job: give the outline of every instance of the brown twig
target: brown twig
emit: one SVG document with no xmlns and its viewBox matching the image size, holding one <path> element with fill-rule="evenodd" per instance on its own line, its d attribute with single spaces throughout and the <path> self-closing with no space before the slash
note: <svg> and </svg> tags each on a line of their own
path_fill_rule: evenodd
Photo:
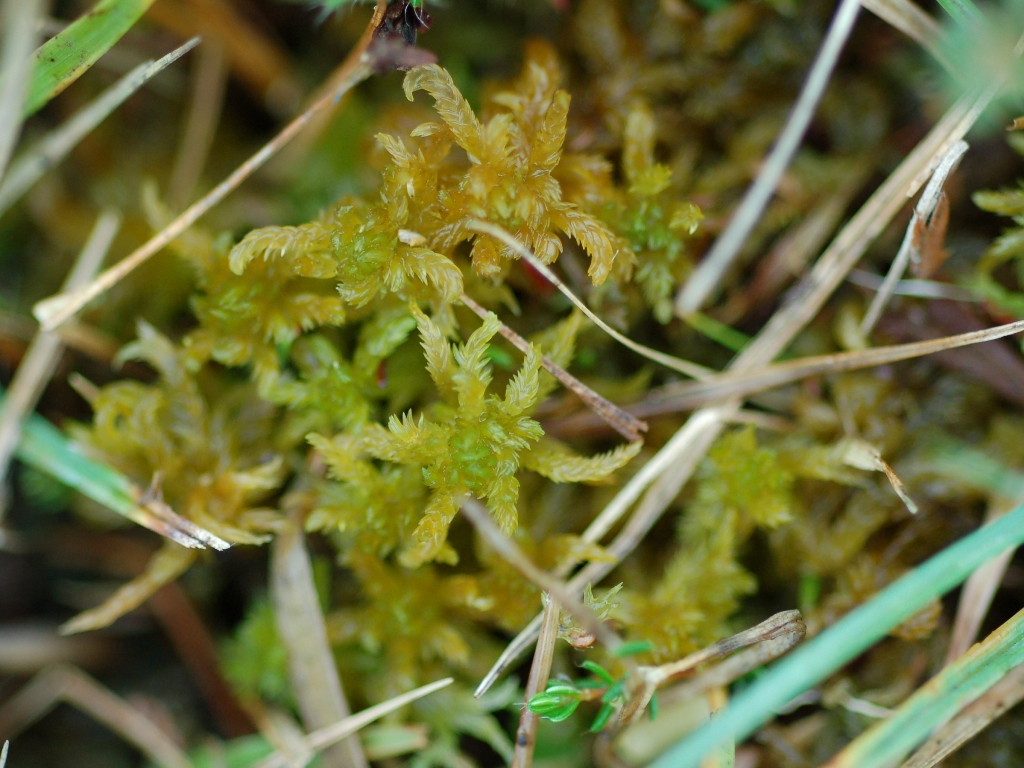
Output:
<svg viewBox="0 0 1024 768">
<path fill-rule="evenodd" d="M 688 382 L 666 386 L 654 397 L 648 398 L 644 404 L 629 409 L 635 414 L 649 415 L 693 408 L 724 397 L 747 396 L 813 376 L 845 372 L 879 366 L 991 341 L 1024 332 L 1024 320 L 990 328 L 931 340 L 798 359 L 747 372 L 723 374 L 708 382 Z"/>
<path fill-rule="evenodd" d="M 928 225 L 937 211 L 942 210 L 940 203 L 945 199 L 943 187 L 948 177 L 953 171 L 968 148 L 967 143 L 961 140 L 952 145 L 933 172 L 932 177 L 915 206 L 901 246 L 880 288 L 875 295 L 862 321 L 859 331 L 861 336 L 866 339 L 892 296 L 896 285 L 910 264 L 920 264 L 922 257 L 922 242 Z M 948 216 L 948 203 L 945 209 Z"/>
<path fill-rule="evenodd" d="M 801 618 L 797 615 L 789 627 L 781 629 L 755 642 L 753 647 L 736 654 L 698 675 L 694 679 L 674 687 L 674 697 L 678 700 L 684 700 L 705 692 L 711 689 L 726 686 L 752 671 L 785 654 L 801 641 L 805 635 L 805 627 Z"/>
<path fill-rule="evenodd" d="M 45 330 L 51 330 L 75 314 L 91 300 L 103 293 L 174 240 L 258 169 L 309 123 L 318 113 L 375 71 L 371 45 L 387 8 L 384 0 L 378 0 L 374 14 L 359 42 L 346 59 L 346 78 L 341 79 L 336 91 L 324 95 L 291 122 L 269 142 L 206 195 L 191 206 L 146 243 L 84 287 L 74 291 L 58 294 L 36 304 L 33 311 Z"/>
<path fill-rule="evenodd" d="M 778 613 L 758 625 L 718 642 L 676 661 L 654 667 L 640 666 L 637 672 L 638 685 L 622 713 L 620 721 L 625 724 L 635 721 L 646 708 L 656 690 L 663 685 L 690 672 L 700 665 L 712 660 L 724 657 L 749 646 L 758 646 L 747 653 L 738 655 L 719 665 L 687 684 L 688 695 L 693 696 L 717 686 L 726 685 L 749 671 L 786 652 L 804 637 L 806 630 L 801 613 L 795 609 Z"/>
<path fill-rule="evenodd" d="M 171 583 L 156 591 L 148 602 L 149 608 L 163 629 L 210 710 L 223 735 L 233 738 L 252 733 L 252 725 L 247 715 L 241 707 L 229 685 L 220 672 L 219 654 L 215 643 L 194 605 L 182 588 L 176 583 Z"/>
<path fill-rule="evenodd" d="M 1024 404 L 1024 362 L 1016 345 L 998 342 L 938 352 L 933 357 L 936 365 L 965 374 L 985 384 L 998 395 L 1016 404 Z M 986 318 L 961 302 L 942 300 L 929 301 L 925 307 L 911 307 L 907 312 L 889 313 L 881 320 L 882 329 L 886 335 L 896 341 L 911 342 L 981 330 L 987 327 Z"/>
<path fill-rule="evenodd" d="M 634 417 L 588 387 L 545 355 L 542 359 L 542 364 L 545 369 L 567 388 L 574 392 L 589 408 L 621 435 L 632 442 L 643 439 L 639 432 L 647 430 L 648 424 Z M 527 355 L 530 345 L 526 340 L 502 322 L 498 332 L 522 353 Z M 459 299 L 480 318 L 485 319 L 488 314 L 486 310 L 467 295 L 463 294 Z"/>
<path fill-rule="evenodd" d="M 472 220 L 466 225 L 469 230 L 495 238 L 507 246 L 550 282 L 593 322 L 622 345 L 648 359 L 695 379 L 702 380 L 712 377 L 715 372 L 707 367 L 657 351 L 630 339 L 612 328 L 571 291 L 565 284 L 547 265 L 542 262 L 522 243 L 501 227 L 490 222 L 479 220 Z"/>
<path fill-rule="evenodd" d="M 612 431 L 606 422 L 590 410 L 580 410 L 566 416 L 539 420 L 546 434 L 557 438 L 574 437 L 600 438 L 608 436 Z M 787 417 L 767 412 L 748 409 L 742 409 L 724 418 L 729 424 L 750 424 L 758 428 L 775 432 L 792 432 L 795 428 L 795 423 Z M 678 411 L 651 414 L 654 418 L 675 416 Z M 629 407 L 642 408 L 644 401 L 641 400 L 637 405 Z"/>
</svg>

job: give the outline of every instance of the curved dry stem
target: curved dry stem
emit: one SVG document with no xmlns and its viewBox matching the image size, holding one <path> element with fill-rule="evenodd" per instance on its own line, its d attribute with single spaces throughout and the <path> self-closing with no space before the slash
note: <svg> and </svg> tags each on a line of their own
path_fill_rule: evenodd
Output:
<svg viewBox="0 0 1024 768">
<path fill-rule="evenodd" d="M 477 531 L 497 553 L 525 577 L 550 595 L 558 602 L 591 634 L 604 644 L 609 651 L 613 651 L 622 645 L 622 639 L 589 608 L 575 597 L 575 591 L 555 577 L 536 566 L 511 538 L 504 535 L 495 524 L 486 508 L 473 497 L 462 500 L 461 509 Z"/>
<path fill-rule="evenodd" d="M 547 265 L 543 263 L 522 243 L 501 227 L 489 222 L 474 219 L 467 224 L 467 229 L 490 236 L 504 243 L 556 287 L 595 324 L 624 346 L 646 358 L 695 379 L 702 380 L 712 377 L 715 371 L 692 362 L 659 352 L 634 341 L 615 330 L 604 321 L 568 288 Z"/>
<path fill-rule="evenodd" d="M 542 366 L 562 384 L 573 392 L 598 416 L 624 437 L 632 442 L 643 439 L 639 432 L 648 430 L 648 425 L 617 406 L 593 390 L 545 355 L 542 359 Z M 502 322 L 498 333 L 525 355 L 529 352 L 529 343 Z M 483 321 L 487 316 L 487 311 L 467 295 L 462 293 L 459 300 Z"/>
<path fill-rule="evenodd" d="M 966 142 L 959 140 L 951 146 L 935 169 L 929 182 L 915 206 L 913 213 L 900 248 L 880 288 L 875 295 L 863 319 L 859 330 L 862 337 L 867 338 L 894 293 L 897 284 L 910 264 L 920 262 L 921 256 L 919 244 L 924 226 L 931 218 L 938 206 L 946 180 L 958 164 L 968 147 Z"/>
</svg>

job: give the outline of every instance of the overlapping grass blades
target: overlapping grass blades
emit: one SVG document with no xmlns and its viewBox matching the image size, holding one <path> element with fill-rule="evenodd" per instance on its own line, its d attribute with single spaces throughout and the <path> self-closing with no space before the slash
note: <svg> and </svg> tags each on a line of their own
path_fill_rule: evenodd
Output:
<svg viewBox="0 0 1024 768">
<path fill-rule="evenodd" d="M 732 702 L 724 713 L 694 734 L 675 745 L 652 764 L 651 768 L 695 768 L 720 745 L 734 739 L 740 741 L 753 733 L 791 700 L 819 683 L 877 642 L 933 599 L 944 594 L 965 580 L 978 566 L 1004 550 L 1024 543 L 1024 509 L 1024 504 L 998 520 L 981 528 L 944 550 L 884 589 L 872 600 L 857 609 L 774 666 Z M 1011 643 L 1015 650 L 1004 659 L 996 652 L 966 669 L 958 670 L 939 691 L 940 701 L 929 705 L 936 715 L 946 716 L 955 712 L 966 703 L 956 692 L 992 677 L 993 671 L 1001 664 L 1004 674 L 1018 654 L 1017 664 L 1024 659 L 1024 644 Z M 924 728 L 922 735 L 943 720 L 936 716 L 931 725 Z M 857 761 L 858 768 L 888 763 L 869 763 Z M 994 677 L 987 685 L 993 684 L 999 677 Z"/>
<path fill-rule="evenodd" d="M 889 765 L 903 757 L 934 730 L 990 688 L 1014 667 L 1024 662 L 1024 611 L 1021 611 L 912 695 L 891 716 L 877 724 L 850 744 L 828 764 L 828 768 L 878 768 Z"/>
</svg>

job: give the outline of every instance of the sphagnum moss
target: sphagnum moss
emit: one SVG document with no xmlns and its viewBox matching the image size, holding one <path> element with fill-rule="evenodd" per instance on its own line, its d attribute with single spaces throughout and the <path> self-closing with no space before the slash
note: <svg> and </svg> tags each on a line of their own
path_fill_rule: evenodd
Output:
<svg viewBox="0 0 1024 768">
<path fill-rule="evenodd" d="M 145 458 L 132 468 L 142 478 L 159 471 L 168 490 L 201 485 L 224 460 L 202 436 L 206 408 L 195 381 L 213 362 L 251 370 L 266 417 L 282 426 L 266 448 L 289 456 L 301 451 L 304 437 L 325 463 L 326 477 L 306 466 L 292 483 L 314 489 L 307 528 L 329 533 L 363 588 L 368 607 L 332 618 L 334 640 L 380 657 L 390 691 L 423 681 L 428 658 L 459 667 L 469 662 L 468 646 L 456 615 L 467 614 L 513 630 L 529 613 L 502 608 L 536 598 L 536 589 L 494 558 L 481 555 L 481 573 L 443 577 L 430 562 L 459 563 L 460 551 L 449 539 L 449 527 L 465 494 L 482 498 L 506 535 L 516 534 L 521 509 L 519 472 L 526 468 L 557 482 L 605 482 L 640 451 L 639 441 L 587 459 L 547 437 L 531 413 L 556 382 L 539 368 L 542 352 L 562 366 L 570 364 L 581 319 L 576 314 L 545 335 L 545 347 L 532 346 L 500 397 L 487 392 L 493 376 L 491 352 L 499 321 L 491 312 L 461 346 L 445 338 L 458 334 L 457 296 L 467 289 L 489 304 L 496 294 L 486 284 L 507 277 L 518 254 L 466 225 L 480 219 L 497 222 L 548 263 L 557 259 L 568 235 L 590 256 L 590 279 L 621 296 L 634 282 L 656 318 L 666 323 L 669 298 L 687 272 L 686 240 L 700 227 L 701 210 L 671 194 L 672 170 L 653 159 L 657 129 L 654 112 L 638 99 L 623 124 L 622 186 L 616 184 L 611 165 L 600 156 L 563 153 L 570 99 L 559 87 L 559 64 L 548 45 L 532 43 L 522 75 L 507 89 L 494 92 L 480 121 L 444 70 L 436 65 L 414 68 L 406 78 L 406 95 L 427 91 L 441 120 L 412 130 L 410 143 L 387 133 L 376 137 L 389 156 L 377 201 L 348 197 L 310 224 L 254 230 L 231 249 L 194 229 L 174 246 L 197 271 L 196 327 L 178 348 L 147 329 L 147 344 L 164 382 L 155 386 L 127 385 L 139 404 L 152 401 L 145 426 L 106 415 L 106 389 L 98 402 L 96 426 L 83 437 L 120 466 L 128 460 L 126 446 L 104 438 L 102 424 L 116 424 Z M 803 446 L 784 454 L 758 445 L 750 429 L 732 434 L 711 455 L 682 530 L 682 549 L 647 595 L 633 588 L 589 600 L 636 637 L 652 660 L 674 659 L 728 633 L 729 619 L 756 582 L 738 563 L 739 550 L 757 526 L 776 528 L 792 516 L 794 478 L 781 456 L 802 467 L 815 448 Z M 423 353 L 417 410 L 388 415 L 378 376 L 417 328 Z M 255 543 L 275 526 L 274 511 L 243 508 L 218 521 L 183 497 L 184 514 L 237 542 Z M 196 439 L 198 480 L 158 457 L 183 453 L 173 440 L 185 432 Z M 260 463 L 263 480 L 251 490 L 269 496 L 284 489 L 289 478 L 279 458 Z M 332 340 L 331 328 L 358 328 L 355 351 L 347 358 Z M 577 551 L 572 561 L 603 557 L 599 547 Z M 387 616 L 398 624 L 369 631 Z M 159 392 L 177 393 L 178 401 L 161 401 Z M 251 422 L 246 431 L 258 439 L 262 432 Z M 132 406 L 135 421 L 148 412 Z"/>
<path fill-rule="evenodd" d="M 477 111 L 474 83 L 455 67 L 419 66 L 405 77 L 405 96 L 427 95 L 436 118 L 409 131 L 387 123 L 375 139 L 384 163 L 377 189 L 339 198 L 311 223 L 258 228 L 239 240 L 191 229 L 172 245 L 194 271 L 193 324 L 172 341 L 146 325 L 121 357 L 146 361 L 159 375 L 154 383 L 121 381 L 98 390 L 92 425 L 72 429 L 80 443 L 213 533 L 237 544 L 261 544 L 284 526 L 284 510 L 302 509 L 311 538 L 316 574 L 342 576 L 318 584 L 346 690 L 357 700 L 375 701 L 453 671 L 463 680 L 435 703 L 418 705 L 409 718 L 429 724 L 431 743 L 409 761 L 414 768 L 466 765 L 460 735 L 482 739 L 507 760 L 512 746 L 492 712 L 519 698 L 512 683 L 481 704 L 470 697 L 465 682 L 478 679 L 497 651 L 493 631 L 517 632 L 541 605 L 540 591 L 454 519 L 462 498 L 472 494 L 535 562 L 552 572 L 612 558 L 601 546 L 577 536 L 606 498 L 603 490 L 644 446 L 596 444 L 583 456 L 544 433 L 544 422 L 575 404 L 540 367 L 541 354 L 585 377 L 593 389 L 613 399 L 640 395 L 659 373 L 638 375 L 602 338 L 566 309 L 512 248 L 472 227 L 480 219 L 504 228 L 624 331 L 714 364 L 715 355 L 672 321 L 670 299 L 725 220 L 780 126 L 829 10 L 816 2 L 801 9 L 739 0 L 710 14 L 674 3 L 581 0 L 574 12 L 569 78 L 550 44 L 530 41 L 518 79 L 485 88 Z M 651 537 L 605 589 L 585 588 L 584 603 L 624 634 L 639 663 L 670 662 L 756 621 L 761 600 L 801 604 L 813 634 L 864 602 L 948 540 L 953 511 L 984 502 L 987 490 L 936 471 L 935 444 L 956 438 L 985 445 L 1013 466 L 1021 458 L 1005 450 L 1018 430 L 985 389 L 952 374 L 927 376 L 908 364 L 898 375 L 848 374 L 782 392 L 765 406 L 791 416 L 790 433 L 744 427 L 726 429 L 679 500 L 678 534 Z M 873 151 L 887 128 L 889 109 L 877 81 L 843 71 L 841 96 L 826 95 L 810 148 L 802 149 L 746 249 L 747 263 L 834 190 L 847 169 Z M 271 604 L 256 600 L 225 656 L 225 671 L 243 696 L 294 707 Z M 629 688 L 623 658 L 608 654 L 563 612 L 557 632 L 585 655 L 590 676 L 554 683 L 580 700 L 604 699 L 594 726 L 611 728 Z M 108 623 L 189 567 L 194 557 L 168 544 L 143 575 L 82 621 L 82 628 Z M 850 440 L 868 440 L 894 465 L 921 511 L 914 519 L 883 479 L 847 464 L 843 448 Z M 991 248 L 977 282 L 996 303 L 1015 311 L 997 262 L 1018 258 L 1013 231 Z M 919 653 L 939 622 L 935 601 L 891 632 Z M 527 310 L 505 321 L 532 340 L 521 357 L 497 339 L 498 312 Z M 797 341 L 801 352 L 833 348 L 833 330 L 826 316 Z M 910 674 L 885 647 L 867 667 L 908 686 Z M 981 206 L 1016 216 L 1019 201 L 1013 192 L 978 196 Z M 829 710 L 818 726 L 822 744 L 843 727 L 842 716 Z M 459 306 L 463 292 L 486 308 L 479 320 Z M 156 226 L 171 219 L 152 198 L 148 214 Z M 743 264 L 724 286 L 733 293 L 745 278 Z M 652 423 L 652 446 L 663 441 L 662 426 Z"/>
</svg>

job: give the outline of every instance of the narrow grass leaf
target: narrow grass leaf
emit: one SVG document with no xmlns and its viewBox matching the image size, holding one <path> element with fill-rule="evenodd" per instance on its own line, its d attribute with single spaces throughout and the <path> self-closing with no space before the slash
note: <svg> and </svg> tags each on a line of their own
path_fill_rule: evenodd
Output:
<svg viewBox="0 0 1024 768">
<path fill-rule="evenodd" d="M 154 0 L 101 0 L 92 9 L 37 49 L 33 56 L 34 66 L 23 111 L 25 117 L 32 115 L 84 73 L 131 28 L 152 4 Z"/>
</svg>

